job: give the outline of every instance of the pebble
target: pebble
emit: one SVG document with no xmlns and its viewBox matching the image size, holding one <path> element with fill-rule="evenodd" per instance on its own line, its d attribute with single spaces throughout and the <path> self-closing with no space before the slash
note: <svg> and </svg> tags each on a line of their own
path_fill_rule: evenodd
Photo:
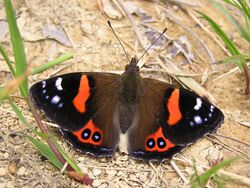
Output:
<svg viewBox="0 0 250 188">
<path fill-rule="evenodd" d="M 16 162 L 11 162 L 8 167 L 8 170 L 10 174 L 12 174 L 16 173 L 17 167 L 17 166 Z"/>
<path fill-rule="evenodd" d="M 22 176 L 26 174 L 26 168 L 22 166 L 22 167 L 19 168 L 17 172 L 18 177 L 19 176 Z"/>
<path fill-rule="evenodd" d="M 238 87 L 235 88 L 236 92 L 238 92 L 239 93 L 241 89 Z"/>
<path fill-rule="evenodd" d="M 14 187 L 14 183 L 10 181 L 7 182 L 5 187 L 8 188 L 13 188 Z"/>
<path fill-rule="evenodd" d="M 109 176 L 114 176 L 118 173 L 117 172 L 116 170 L 106 170 L 106 174 L 111 175 Z"/>
<path fill-rule="evenodd" d="M 8 154 L 7 152 L 3 154 L 3 156 L 6 160 L 9 156 L 9 152 Z"/>
<path fill-rule="evenodd" d="M 174 4 L 173 9 L 177 11 L 178 9 L 179 11 L 179 8 L 176 4 L 175 6 Z"/>
<path fill-rule="evenodd" d="M 137 175 L 131 174 L 129 176 L 130 180 L 137 182 L 138 180 L 139 179 L 135 176 Z"/>
<path fill-rule="evenodd" d="M 93 169 L 92 173 L 94 177 L 95 176 L 98 176 L 103 172 L 99 169 Z"/>
<path fill-rule="evenodd" d="M 104 183 L 99 186 L 97 187 L 100 188 L 107 188 L 108 186 L 108 184 L 106 183 Z"/>
<path fill-rule="evenodd" d="M 110 182 L 109 181 L 108 186 L 110 188 L 119 188 L 119 187 L 116 183 Z"/>
<path fill-rule="evenodd" d="M 145 173 L 140 173 L 139 179 L 141 180 L 139 181 L 146 182 L 148 180 L 147 173 L 143 172 Z"/>
<path fill-rule="evenodd" d="M 101 185 L 103 183 L 104 183 L 105 180 L 101 180 L 95 179 L 97 180 L 94 180 L 92 184 L 94 186 L 92 187 L 97 187 Z"/>
<path fill-rule="evenodd" d="M 2 167 L 0 169 L 0 176 L 5 176 L 6 174 L 6 169 Z"/>
</svg>

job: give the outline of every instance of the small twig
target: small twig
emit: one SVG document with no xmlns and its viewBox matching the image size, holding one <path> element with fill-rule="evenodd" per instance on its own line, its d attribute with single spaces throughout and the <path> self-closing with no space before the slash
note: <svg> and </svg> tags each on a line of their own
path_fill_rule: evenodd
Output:
<svg viewBox="0 0 250 188">
<path fill-rule="evenodd" d="M 129 172 L 135 172 L 133 173 L 140 172 L 150 172 L 153 170 L 149 168 L 145 169 L 146 168 L 140 169 L 134 169 L 130 167 L 126 168 L 120 168 L 122 167 L 116 168 L 114 168 L 106 166 L 100 166 L 88 165 L 85 164 L 81 165 L 82 167 L 93 168 L 94 168 L 106 170 L 124 171 Z M 173 170 L 161 170 L 164 172 L 176 172 Z"/>
<path fill-rule="evenodd" d="M 244 184 L 250 186 L 250 179 L 239 175 L 234 173 L 229 172 L 221 170 L 219 170 L 218 174 L 220 174 L 220 175 L 228 177 L 233 180 L 239 183 Z"/>
<path fill-rule="evenodd" d="M 239 67 L 236 67 L 234 68 L 219 76 L 212 80 L 213 81 L 217 81 L 217 80 L 225 77 L 226 76 L 231 75 L 229 74 L 234 74 L 240 71 Z"/>
<path fill-rule="evenodd" d="M 242 63 L 243 71 L 245 76 L 246 82 L 246 91 L 245 91 L 247 95 L 250 95 L 250 73 L 249 68 L 247 64 L 248 63 Z"/>
<path fill-rule="evenodd" d="M 144 47 L 145 51 L 146 49 L 145 44 L 141 35 L 140 36 L 140 32 L 139 32 L 137 27 L 132 17 L 127 10 L 124 5 L 120 0 L 117 0 L 117 2 L 120 6 L 128 18 L 132 26 L 132 27 L 134 30 L 138 39 L 138 40 L 142 47 Z"/>
<path fill-rule="evenodd" d="M 214 136 L 212 135 L 209 136 L 211 137 L 206 136 L 207 139 L 222 146 L 230 151 L 237 152 L 242 154 L 247 158 L 249 157 L 247 153 L 244 152 L 239 149 L 232 146 L 228 146 L 228 144 L 222 141 L 218 138 L 214 137 L 215 139 L 209 138 Z M 215 140 L 216 138 L 218 140 Z"/>
<path fill-rule="evenodd" d="M 246 143 L 234 138 L 228 136 L 222 135 L 218 133 L 213 134 L 214 137 L 218 137 L 216 136 L 220 137 L 234 141 L 244 145 L 248 147 L 250 147 L 250 144 Z"/>
<path fill-rule="evenodd" d="M 159 174 L 157 169 L 155 167 L 150 161 L 149 164 L 157 174 L 158 177 L 163 181 L 166 186 L 168 186 L 168 183 L 165 178 L 164 178 Z"/>
<path fill-rule="evenodd" d="M 236 121 L 237 123 L 243 126 L 250 128 L 250 122 L 244 121 Z"/>
<path fill-rule="evenodd" d="M 60 172 L 63 173 L 66 169 L 68 165 L 68 162 L 66 162 L 63 166 Z"/>
<path fill-rule="evenodd" d="M 180 170 L 179 168 L 175 163 L 173 159 L 171 159 L 170 162 L 171 167 L 173 168 L 183 181 L 185 184 L 187 181 L 187 179 L 186 178 Z"/>
<path fill-rule="evenodd" d="M 199 4 L 197 4 L 193 2 L 191 2 L 184 0 L 169 0 L 169 2 L 176 4 L 178 4 L 180 6 L 181 5 L 185 5 L 191 7 L 196 7 L 201 5 Z"/>
</svg>

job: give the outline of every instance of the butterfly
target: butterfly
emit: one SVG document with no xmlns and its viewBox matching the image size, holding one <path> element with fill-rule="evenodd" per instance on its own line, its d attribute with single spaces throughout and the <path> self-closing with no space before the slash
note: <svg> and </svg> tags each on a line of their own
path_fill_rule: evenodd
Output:
<svg viewBox="0 0 250 188">
<path fill-rule="evenodd" d="M 47 79 L 34 84 L 30 89 L 30 96 L 36 107 L 44 111 L 45 115 L 54 122 L 59 125 L 61 131 L 64 136 L 78 151 L 98 157 L 110 157 L 118 148 L 133 157 L 138 159 L 142 159 L 146 161 L 153 160 L 161 161 L 170 158 L 188 145 L 195 142 L 206 134 L 215 132 L 224 121 L 224 115 L 217 107 L 195 93 L 183 88 L 179 88 L 173 85 L 153 79 L 141 77 L 138 65 L 138 60 L 135 56 L 126 67 L 124 73 L 120 75 L 111 73 L 81 72 L 66 74 Z"/>
</svg>

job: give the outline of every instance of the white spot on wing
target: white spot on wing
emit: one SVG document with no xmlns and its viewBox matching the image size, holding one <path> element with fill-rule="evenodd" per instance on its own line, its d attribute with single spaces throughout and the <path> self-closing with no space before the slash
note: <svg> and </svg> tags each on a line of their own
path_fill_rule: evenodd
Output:
<svg viewBox="0 0 250 188">
<path fill-rule="evenodd" d="M 194 107 L 195 110 L 199 110 L 201 107 L 202 103 L 201 98 L 196 98 L 196 105 Z"/>
<path fill-rule="evenodd" d="M 190 126 L 194 126 L 194 122 L 192 121 L 189 122 Z"/>
<path fill-rule="evenodd" d="M 58 104 L 58 108 L 62 108 L 63 107 L 63 103 L 62 102 Z"/>
<path fill-rule="evenodd" d="M 213 112 L 215 107 L 212 105 L 210 107 L 210 111 Z"/>
<path fill-rule="evenodd" d="M 61 83 L 62 82 L 62 78 L 60 77 L 58 78 L 57 79 L 55 83 L 56 88 L 59 90 L 63 90 Z"/>
<path fill-rule="evenodd" d="M 57 95 L 55 95 L 51 100 L 52 105 L 53 104 L 57 104 L 60 100 L 61 98 Z"/>
<path fill-rule="evenodd" d="M 200 116 L 199 117 L 198 115 L 194 117 L 194 119 L 195 123 L 199 125 L 200 124 L 202 124 L 202 120 Z"/>
<path fill-rule="evenodd" d="M 42 82 L 42 88 L 45 88 L 46 84 L 46 81 L 44 79 Z"/>
</svg>

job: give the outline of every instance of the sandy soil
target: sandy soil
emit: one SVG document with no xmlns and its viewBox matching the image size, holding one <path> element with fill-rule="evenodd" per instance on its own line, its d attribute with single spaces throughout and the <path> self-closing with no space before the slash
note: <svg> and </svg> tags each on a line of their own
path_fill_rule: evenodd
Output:
<svg viewBox="0 0 250 188">
<path fill-rule="evenodd" d="M 183 44 L 191 46 L 188 48 L 189 58 L 185 58 L 181 53 L 175 56 L 171 60 L 175 66 L 181 69 L 183 73 L 203 85 L 208 92 L 214 97 L 216 105 L 220 107 L 225 115 L 225 122 L 214 137 L 207 137 L 188 147 L 174 158 L 174 161 L 186 178 L 193 174 L 192 160 L 195 159 L 198 170 L 202 172 L 205 166 L 209 167 L 217 161 L 240 155 L 241 159 L 223 170 L 245 177 L 250 178 L 249 152 L 250 136 L 250 129 L 240 123 L 250 121 L 250 99 L 244 94 L 245 84 L 243 74 L 236 69 L 234 65 L 218 64 L 212 64 L 199 40 L 193 37 L 193 32 L 197 34 L 199 39 L 203 40 L 210 51 L 216 62 L 226 57 L 226 52 L 198 24 L 190 15 L 194 15 L 207 29 L 211 31 L 207 23 L 193 10 L 194 8 L 207 14 L 217 21 L 233 39 L 243 52 L 250 53 L 249 46 L 237 33 L 223 16 L 210 5 L 208 1 L 187 1 L 200 6 L 195 7 L 181 3 L 183 8 L 173 4 L 166 4 L 155 1 L 135 1 L 128 1 L 130 6 L 140 7 L 155 21 L 144 24 L 161 31 L 167 26 L 168 30 L 166 36 L 173 41 L 166 47 L 173 50 L 173 42 L 182 36 L 186 37 Z M 108 27 L 106 21 L 111 20 L 114 28 L 125 45 L 129 55 L 142 54 L 143 50 L 127 17 L 124 17 L 116 6 L 112 8 L 108 7 L 110 1 L 104 0 L 104 12 L 102 13 L 97 1 L 78 0 L 60 1 L 31 1 L 27 0 L 23 1 L 18 0 L 13 2 L 17 15 L 17 21 L 24 40 L 29 67 L 35 67 L 56 58 L 63 53 L 70 52 L 74 55 L 72 59 L 40 74 L 30 77 L 30 85 L 35 82 L 59 74 L 78 71 L 123 71 L 127 61 L 118 42 Z M 62 174 L 43 157 L 25 137 L 29 132 L 16 117 L 7 103 L 1 103 L 0 108 L 0 187 L 85 187 L 74 180 Z M 140 162 L 130 158 L 126 155 L 117 152 L 112 159 L 96 159 L 79 153 L 71 148 L 58 133 L 59 142 L 68 154 L 73 157 L 85 173 L 94 179 L 93 186 L 99 187 L 183 187 L 184 183 L 167 161 L 161 164 Z M 141 74 L 145 77 L 152 77 L 163 80 L 170 81 L 169 77 L 157 62 L 156 54 L 146 60 Z M 6 48 L 11 58 L 13 58 L 9 36 L 5 31 L 5 13 L 2 2 L 0 2 L 0 41 Z M 11 78 L 10 72 L 0 56 L 0 84 L 4 83 Z M 15 100 L 36 128 L 36 126 L 26 105 L 22 100 L 17 98 L 18 93 L 14 93 Z M 242 184 L 227 180 L 226 187 L 247 187 Z M 45 27 L 56 28 L 56 37 L 50 33 L 51 39 L 46 38 L 45 33 L 51 31 Z M 133 15 L 136 22 L 142 22 L 139 16 Z M 215 182 L 210 182 L 208 187 L 216 187 Z M 181 25 L 176 24 L 176 19 L 180 21 Z M 167 14 L 161 7 L 167 8 Z M 241 19 L 239 14 L 235 12 L 236 16 Z M 144 32 L 140 30 L 141 34 L 146 37 Z M 186 30 L 183 26 L 189 29 L 191 33 Z M 51 129 L 57 133 L 56 128 Z M 168 14 L 174 19 L 169 19 Z"/>
</svg>

